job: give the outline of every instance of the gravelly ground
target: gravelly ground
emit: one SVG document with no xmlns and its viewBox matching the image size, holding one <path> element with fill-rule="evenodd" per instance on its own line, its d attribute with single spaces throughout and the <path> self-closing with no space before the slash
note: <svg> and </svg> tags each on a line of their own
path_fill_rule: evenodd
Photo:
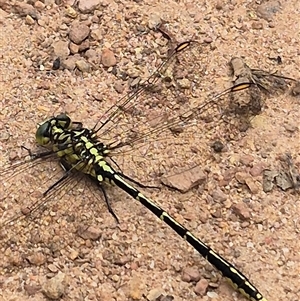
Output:
<svg viewBox="0 0 300 301">
<path fill-rule="evenodd" d="M 34 134 L 37 123 L 52 115 L 65 111 L 91 128 L 105 110 L 119 98 L 124 82 L 113 75 L 113 64 L 124 72 L 145 76 L 157 66 L 169 47 L 162 34 L 149 29 L 160 20 L 164 20 L 165 26 L 179 42 L 191 39 L 199 41 L 199 45 L 187 52 L 187 63 L 182 67 L 196 82 L 192 97 L 186 99 L 195 104 L 227 87 L 231 79 L 228 63 L 233 56 L 242 56 L 251 67 L 278 71 L 282 74 L 299 80 L 299 41 L 295 33 L 300 31 L 299 24 L 300 3 L 295 0 L 279 5 L 278 1 L 269 1 L 260 6 L 254 1 L 231 1 L 227 3 L 215 1 L 167 1 L 147 4 L 142 1 L 99 1 L 99 9 L 84 14 L 52 1 L 27 1 L 35 6 L 23 6 L 17 2 L 0 1 L 0 32 L 1 66 L 0 155 L 3 162 L 19 156 L 21 144 L 34 148 Z M 300 168 L 299 153 L 299 97 L 292 97 L 288 92 L 265 100 L 263 112 L 251 121 L 251 127 L 244 133 L 234 130 L 232 126 L 214 123 L 199 123 L 187 129 L 179 136 L 146 143 L 141 148 L 117 158 L 121 167 L 128 175 L 145 183 L 158 184 L 162 175 L 169 175 L 196 165 L 204 172 L 207 178 L 204 184 L 183 194 L 163 187 L 159 190 L 149 189 L 145 193 L 248 276 L 269 301 L 285 300 L 294 301 L 299 300 L 300 255 L 298 246 L 299 232 L 299 193 L 294 189 L 283 191 L 276 187 L 270 192 L 263 192 L 261 168 L 278 169 L 286 152 L 291 153 L 296 170 Z M 175 300 L 244 300 L 196 252 L 136 202 L 117 189 L 107 189 L 112 205 L 120 220 L 120 225 L 109 215 L 99 193 L 87 187 L 88 183 L 84 182 L 68 193 L 61 192 L 38 220 L 37 224 L 20 221 L 13 228 L 5 229 L 17 245 L 6 250 L 5 238 L 1 237 L 0 295 L 3 300 L 46 300 L 41 288 L 48 279 L 58 279 L 50 296 L 63 291 L 62 300 L 155 300 L 155 294 L 165 293 L 173 296 Z M 0 217 L 16 212 L 20 206 L 31 202 L 60 175 L 55 162 L 37 166 L 15 177 L 16 184 L 1 192 Z M 71 57 L 70 53 L 85 52 L 84 47 L 95 50 L 72 71 L 65 69 L 46 73 L 58 53 Z M 79 20 L 90 28 L 89 45 L 69 44 L 68 33 L 73 23 Z M 142 99 L 139 104 L 153 114 L 162 106 L 180 109 L 183 104 L 167 96 L 154 102 Z M 87 225 L 99 237 L 96 241 L 81 238 L 76 231 Z M 216 138 L 226 142 L 225 150 L 220 154 L 212 154 L 209 144 Z M 240 184 L 238 180 L 251 172 L 256 173 L 250 186 Z M 199 289 L 206 278 L 209 284 L 206 292 L 201 296 Z M 82 28 L 75 31 L 73 39 L 85 36 Z M 282 57 L 282 65 L 269 58 Z M 72 68 L 72 62 L 63 61 L 65 67 Z M 83 6 L 91 1 L 78 1 Z"/>
</svg>

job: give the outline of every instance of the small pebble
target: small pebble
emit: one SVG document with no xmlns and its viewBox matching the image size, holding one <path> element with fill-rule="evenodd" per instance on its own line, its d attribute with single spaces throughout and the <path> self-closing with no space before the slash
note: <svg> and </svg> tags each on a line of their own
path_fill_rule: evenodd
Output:
<svg viewBox="0 0 300 301">
<path fill-rule="evenodd" d="M 147 300 L 151 301 L 155 301 L 166 293 L 165 292 L 162 288 L 153 288 L 155 289 L 151 289 L 147 295 Z"/>
<path fill-rule="evenodd" d="M 240 157 L 240 163 L 246 166 L 250 166 L 251 164 L 254 160 L 253 156 L 249 155 L 244 155 Z"/>
<path fill-rule="evenodd" d="M 227 198 L 227 196 L 223 191 L 218 188 L 217 188 L 213 191 L 212 196 L 214 200 L 215 201 L 221 203 L 225 202 Z"/>
<path fill-rule="evenodd" d="M 218 141 L 213 142 L 212 146 L 211 146 L 213 150 L 217 153 L 223 152 L 222 151 L 224 147 L 224 145 L 220 140 L 216 140 Z"/>
<path fill-rule="evenodd" d="M 90 32 L 90 28 L 86 25 L 81 23 L 76 22 L 76 23 L 72 25 L 69 31 L 69 39 L 74 43 L 79 45 L 80 44 L 87 38 Z"/>
<path fill-rule="evenodd" d="M 102 51 L 101 60 L 101 61 L 104 67 L 111 67 L 116 65 L 117 61 L 113 52 L 109 49 L 105 49 Z"/>
<path fill-rule="evenodd" d="M 247 178 L 249 178 L 249 174 L 245 172 L 237 172 L 235 175 L 236 180 L 241 184 L 245 184 Z"/>
<path fill-rule="evenodd" d="M 165 185 L 176 189 L 184 193 L 188 191 L 197 186 L 204 184 L 206 180 L 206 174 L 205 174 L 200 166 L 195 166 L 195 167 L 171 176 L 166 176 L 161 179 L 161 182 Z"/>
<path fill-rule="evenodd" d="M 76 61 L 76 64 L 75 64 L 78 69 L 82 72 L 90 72 L 91 70 L 91 65 L 84 59 L 83 59 Z"/>
<path fill-rule="evenodd" d="M 95 240 L 99 239 L 102 233 L 100 229 L 92 226 L 89 226 L 91 227 L 79 229 L 78 232 L 79 236 L 83 238 L 84 239 L 88 239 Z"/>
<path fill-rule="evenodd" d="M 251 216 L 250 213 L 250 211 L 246 204 L 242 202 L 240 202 L 240 203 L 232 205 L 232 210 L 237 216 L 243 220 L 249 220 Z"/>
<path fill-rule="evenodd" d="M 259 30 L 263 29 L 263 23 L 259 21 L 253 21 L 251 25 L 252 29 Z"/>
<path fill-rule="evenodd" d="M 206 294 L 209 284 L 209 283 L 206 279 L 203 279 L 199 280 L 194 288 L 194 292 L 198 295 L 203 296 Z"/>
<path fill-rule="evenodd" d="M 253 194 L 257 194 L 259 191 L 258 185 L 256 183 L 253 179 L 254 178 L 250 177 L 246 179 L 245 182 L 245 183 L 251 192 Z"/>
<path fill-rule="evenodd" d="M 261 175 L 265 168 L 265 165 L 261 163 L 260 163 L 253 165 L 254 166 L 250 169 L 249 173 L 252 175 L 250 176 L 256 177 Z"/>
<path fill-rule="evenodd" d="M 221 1 L 217 1 L 216 6 L 215 6 L 217 10 L 221 10 L 223 8 L 223 4 L 225 4 Z"/>
<path fill-rule="evenodd" d="M 187 282 L 192 282 L 199 281 L 200 277 L 200 274 L 198 268 L 194 267 L 188 267 L 184 269 L 183 268 L 182 277 L 182 281 Z"/>
<path fill-rule="evenodd" d="M 58 270 L 57 266 L 53 265 L 55 264 L 50 264 L 49 263 L 48 268 L 51 272 L 56 273 L 58 272 Z"/>
<path fill-rule="evenodd" d="M 71 53 L 71 54 L 75 54 L 79 52 L 79 45 L 76 44 L 72 42 L 71 41 L 69 45 L 69 49 Z"/>
<path fill-rule="evenodd" d="M 41 1 L 37 1 L 34 3 L 34 7 L 38 10 L 41 11 L 45 8 L 45 4 Z"/>
<path fill-rule="evenodd" d="M 35 20 L 29 15 L 26 15 L 25 19 L 25 23 L 28 25 L 32 25 L 35 24 Z"/>
<path fill-rule="evenodd" d="M 33 296 L 41 289 L 40 285 L 39 285 L 35 283 L 29 283 L 31 284 L 26 284 L 24 285 L 24 289 L 29 296 Z"/>
<path fill-rule="evenodd" d="M 43 292 L 46 297 L 52 300 L 54 300 L 58 299 L 62 297 L 65 291 L 66 287 L 65 278 L 66 280 L 65 274 L 61 272 L 60 272 L 52 278 L 48 280 L 43 284 L 42 289 Z"/>
<path fill-rule="evenodd" d="M 151 14 L 148 21 L 148 25 L 149 29 L 154 29 L 158 27 L 159 25 L 160 23 L 161 25 L 162 20 L 159 14 Z"/>
<path fill-rule="evenodd" d="M 37 252 L 33 254 L 32 255 L 27 257 L 27 259 L 31 264 L 39 266 L 40 265 L 44 264 L 46 261 L 46 256 L 43 254 L 39 252 Z"/>
<path fill-rule="evenodd" d="M 97 0 L 87 0 L 81 1 L 83 0 L 79 1 L 78 2 L 78 8 L 80 12 L 85 14 L 93 12 L 99 6 L 105 1 Z"/>
<path fill-rule="evenodd" d="M 214 300 L 218 300 L 218 294 L 215 292 L 213 292 L 209 291 L 208 293 L 207 291 L 207 295 L 210 299 Z"/>
<path fill-rule="evenodd" d="M 70 53 L 69 46 L 69 42 L 60 40 L 55 42 L 52 45 L 55 57 L 67 57 Z"/>
<path fill-rule="evenodd" d="M 68 17 L 72 18 L 73 19 L 77 19 L 75 18 L 79 15 L 78 14 L 75 9 L 70 6 L 67 6 L 65 11 L 65 15 Z"/>
</svg>

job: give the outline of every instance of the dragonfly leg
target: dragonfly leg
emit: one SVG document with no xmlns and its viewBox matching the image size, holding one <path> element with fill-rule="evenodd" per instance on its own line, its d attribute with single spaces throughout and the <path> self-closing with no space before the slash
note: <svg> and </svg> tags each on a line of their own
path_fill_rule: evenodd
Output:
<svg viewBox="0 0 300 301">
<path fill-rule="evenodd" d="M 32 158 L 30 159 L 35 159 L 42 158 L 52 155 L 54 153 L 53 150 L 49 150 L 39 153 L 32 153 L 31 149 L 28 148 L 24 146 L 21 146 L 21 148 L 27 151 L 29 156 Z"/>
<path fill-rule="evenodd" d="M 98 187 L 99 187 L 103 194 L 108 210 L 110 213 L 115 219 L 118 224 L 120 223 L 118 218 L 116 214 L 114 212 L 110 204 L 108 197 L 104 188 L 101 184 L 102 183 L 97 182 Z M 95 179 L 93 178 L 92 178 L 93 180 Z"/>
<path fill-rule="evenodd" d="M 69 164 L 62 159 L 61 158 L 60 163 L 61 167 L 63 168 L 64 172 L 63 176 L 59 179 L 53 184 L 49 187 L 48 188 L 43 194 L 43 196 L 46 196 L 50 191 L 56 187 L 66 179 L 70 176 L 71 172 L 71 168 Z"/>
</svg>

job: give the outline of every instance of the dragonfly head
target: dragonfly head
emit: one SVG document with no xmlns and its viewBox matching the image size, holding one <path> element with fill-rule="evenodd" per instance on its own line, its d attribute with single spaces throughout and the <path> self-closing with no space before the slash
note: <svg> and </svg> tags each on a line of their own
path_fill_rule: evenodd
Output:
<svg viewBox="0 0 300 301">
<path fill-rule="evenodd" d="M 36 133 L 36 141 L 38 145 L 45 146 L 50 143 L 54 141 L 52 138 L 55 133 L 60 132 L 60 133 L 72 127 L 72 123 L 70 117 L 63 113 L 62 113 L 43 122 L 43 123 L 39 124 Z"/>
</svg>

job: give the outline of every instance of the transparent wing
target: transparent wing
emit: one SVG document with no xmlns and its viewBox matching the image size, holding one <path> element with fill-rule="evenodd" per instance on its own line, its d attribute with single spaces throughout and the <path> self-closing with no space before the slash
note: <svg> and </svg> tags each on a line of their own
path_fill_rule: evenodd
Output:
<svg viewBox="0 0 300 301">
<path fill-rule="evenodd" d="M 155 84 L 165 75 L 165 73 L 169 66 L 173 64 L 178 57 L 180 53 L 188 49 L 192 44 L 197 43 L 194 41 L 187 41 L 178 45 L 175 49 L 171 50 L 171 52 L 166 59 L 164 59 L 153 73 L 145 80 L 140 82 L 138 81 L 132 91 L 120 99 L 104 113 L 98 122 L 94 125 L 94 131 L 97 132 L 103 129 L 102 136 L 116 128 L 116 123 L 120 122 L 122 118 L 124 113 L 132 111 L 137 103 L 139 102 L 138 98 L 142 96 L 145 93 L 150 93 L 151 90 L 155 88 Z M 104 119 L 106 121 L 100 121 Z"/>
<path fill-rule="evenodd" d="M 151 137 L 155 136 L 155 139 L 159 139 L 159 137 L 164 131 L 169 130 L 169 136 L 171 132 L 176 133 L 176 131 L 182 132 L 184 128 L 188 128 L 191 124 L 197 124 L 201 127 L 200 121 L 206 119 L 208 115 L 213 116 L 212 114 L 216 114 L 216 110 L 221 109 L 222 102 L 222 98 L 226 97 L 229 94 L 247 89 L 252 85 L 248 82 L 239 84 L 227 89 L 211 98 L 207 100 L 202 102 L 197 106 L 189 108 L 189 104 L 185 110 L 183 109 L 179 115 L 177 112 L 170 112 L 170 114 L 160 115 L 155 118 L 149 120 L 144 130 L 140 131 L 143 134 L 139 135 L 136 130 L 135 137 L 133 137 L 130 134 L 134 131 L 130 131 L 125 132 L 123 136 L 123 141 L 119 139 L 111 142 L 107 145 L 110 150 L 114 150 L 126 146 L 133 146 L 137 144 L 142 141 L 150 142 L 152 138 Z M 155 125 L 155 120 L 159 120 L 159 122 Z M 156 126 L 151 126 L 152 123 Z M 160 120 L 165 119 L 162 121 Z"/>
<path fill-rule="evenodd" d="M 122 172 L 130 176 L 143 182 L 148 181 L 151 177 L 155 179 L 160 178 L 163 174 L 191 168 L 199 164 L 205 158 L 211 161 L 211 149 L 210 145 L 217 140 L 227 141 L 239 137 L 235 133 L 236 117 L 232 119 L 224 118 L 225 111 L 231 94 L 250 88 L 251 84 L 243 83 L 232 87 L 206 100 L 196 97 L 183 104 L 176 110 L 170 110 L 162 115 L 160 110 L 155 116 L 154 109 L 150 118 L 145 118 L 142 122 L 134 124 L 131 129 L 123 132 L 116 138 L 112 132 L 112 138 L 107 145 L 111 152 L 109 156 L 115 157 Z M 99 140 L 102 137 L 100 133 Z"/>
<path fill-rule="evenodd" d="M 131 92 L 119 100 L 112 106 L 105 110 L 105 113 L 100 113 L 99 121 L 94 126 L 94 130 L 98 135 L 99 140 L 103 142 L 115 155 L 119 153 L 123 155 L 131 150 L 139 147 L 139 144 L 149 144 L 156 141 L 165 139 L 169 140 L 172 136 L 170 129 L 174 133 L 187 128 L 191 125 L 197 124 L 199 128 L 204 128 L 206 123 L 213 119 L 218 123 L 222 115 L 226 110 L 228 106 L 228 95 L 240 90 L 249 88 L 250 84 L 246 81 L 238 84 L 220 93 L 212 92 L 208 94 L 201 89 L 202 82 L 206 67 L 201 65 L 200 57 L 202 49 L 199 43 L 192 41 L 188 41 L 180 44 L 160 63 L 156 70 L 146 80 L 142 82 Z M 212 82 L 215 91 L 218 90 L 216 85 Z"/>
<path fill-rule="evenodd" d="M 176 146 L 168 148 L 170 144 L 174 144 L 177 135 L 185 136 L 187 145 L 195 151 L 202 154 L 204 148 L 209 149 L 209 145 L 219 140 L 225 141 L 237 139 L 249 126 L 251 118 L 260 113 L 264 101 L 264 96 L 268 96 L 268 91 L 277 92 L 285 91 L 290 81 L 294 81 L 294 79 L 250 68 L 240 59 L 234 58 L 231 62 L 233 73 L 233 86 L 213 96 L 206 96 L 201 89 L 200 67 L 195 59 L 197 51 L 200 52 L 198 45 L 188 48 L 182 53 L 176 53 L 177 60 L 173 67 L 172 72 L 174 81 L 172 86 L 167 87 L 160 81 L 161 88 L 149 94 L 143 90 L 144 94 L 131 105 L 132 110 L 127 110 L 118 124 L 110 131 L 104 131 L 104 136 L 101 129 L 98 134 L 100 140 L 109 133 L 109 137 L 104 141 L 111 151 L 111 156 L 118 156 L 121 161 L 122 170 L 133 170 L 126 167 L 126 160 L 137 161 L 144 166 L 142 162 L 147 157 L 158 170 L 159 168 L 154 159 L 160 156 L 168 150 L 169 157 L 178 156 L 179 152 Z M 180 85 L 185 80 L 186 86 Z M 154 173 L 161 174 L 161 170 Z M 184 147 L 180 146 L 183 152 Z M 185 161 L 188 167 L 189 162 Z"/>
<path fill-rule="evenodd" d="M 0 248 L 10 259 L 5 263 L 11 265 L 25 265 L 29 262 L 39 265 L 40 258 L 35 258 L 35 252 L 46 254 L 57 246 L 60 250 L 70 245 L 70 241 L 62 241 L 57 230 L 75 235 L 79 231 L 84 232 L 93 222 L 106 211 L 104 202 L 98 187 L 92 183 L 89 179 L 79 172 L 74 172 L 60 182 L 65 173 L 59 164 L 59 159 L 55 153 L 40 157 L 30 157 L 26 150 L 24 155 L 20 155 L 17 162 L 10 163 L 0 169 L 1 181 L 0 194 L 1 198 L 0 207 Z M 94 198 L 88 198 L 89 190 Z"/>
</svg>

